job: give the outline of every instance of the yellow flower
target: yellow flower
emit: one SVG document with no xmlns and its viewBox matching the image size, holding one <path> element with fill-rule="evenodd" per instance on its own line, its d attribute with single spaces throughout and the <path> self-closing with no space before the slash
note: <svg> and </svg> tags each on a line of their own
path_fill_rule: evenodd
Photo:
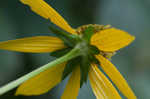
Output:
<svg viewBox="0 0 150 99">
<path fill-rule="evenodd" d="M 111 80 L 125 97 L 129 99 L 136 99 L 136 97 L 124 78 L 123 77 L 113 64 L 109 61 L 109 59 L 115 52 L 131 43 L 135 38 L 126 32 L 118 29 L 105 26 L 97 25 L 88 25 L 82 26 L 77 29 L 73 29 L 56 11 L 43 0 L 21 0 L 21 2 L 30 6 L 33 11 L 46 19 L 48 19 L 59 27 L 65 31 L 70 33 L 74 35 L 78 35 L 81 36 L 83 32 L 87 30 L 90 26 L 94 27 L 94 33 L 91 38 L 90 41 L 90 45 L 94 46 L 99 49 L 100 53 L 94 55 L 99 62 L 102 69 L 107 75 L 110 79 L 110 80 L 103 74 L 96 63 L 92 62 L 90 68 L 88 72 L 88 76 L 94 93 L 97 99 L 121 99 L 120 95 L 119 94 L 114 86 L 110 81 Z M 0 49 L 8 50 L 13 51 L 25 52 L 38 53 L 42 53 L 58 51 L 67 47 L 64 43 L 64 41 L 59 38 L 55 37 L 47 36 L 38 36 L 34 37 L 30 37 L 21 39 L 5 41 L 0 43 Z M 39 95 L 47 92 L 59 83 L 61 82 L 64 70 L 66 66 L 67 62 L 63 62 L 65 63 L 59 64 L 59 65 L 46 70 L 45 71 L 30 79 L 25 82 L 17 89 L 16 94 L 17 95 Z M 73 70 L 67 85 L 61 97 L 61 99 L 76 99 L 79 91 L 82 78 L 81 73 L 84 71 L 81 71 L 81 67 L 80 66 L 76 66 Z"/>
</svg>

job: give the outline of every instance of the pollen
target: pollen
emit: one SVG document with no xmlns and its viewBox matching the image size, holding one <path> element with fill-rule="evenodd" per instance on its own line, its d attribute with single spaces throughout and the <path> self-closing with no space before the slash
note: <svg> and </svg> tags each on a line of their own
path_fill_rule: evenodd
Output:
<svg viewBox="0 0 150 99">
<path fill-rule="evenodd" d="M 98 32 L 98 31 L 111 28 L 111 25 L 105 25 L 93 24 L 89 24 L 87 25 L 83 25 L 77 28 L 76 31 L 78 35 L 79 33 L 79 35 L 83 33 L 88 27 L 93 27 L 94 29 L 94 33 Z"/>
<path fill-rule="evenodd" d="M 116 52 L 108 52 L 100 51 L 100 54 L 104 57 L 110 60 L 112 59 L 110 58 L 116 54 Z"/>
</svg>

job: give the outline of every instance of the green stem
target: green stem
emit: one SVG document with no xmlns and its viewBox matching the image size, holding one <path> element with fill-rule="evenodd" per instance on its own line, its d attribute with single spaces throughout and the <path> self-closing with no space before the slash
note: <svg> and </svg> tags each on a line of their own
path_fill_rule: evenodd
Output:
<svg viewBox="0 0 150 99">
<path fill-rule="evenodd" d="M 67 61 L 80 55 L 80 50 L 78 46 L 75 47 L 75 48 L 70 51 L 70 52 L 63 56 L 45 65 L 27 74 L 14 81 L 11 82 L 4 86 L 0 88 L 0 95 L 2 95 L 7 92 L 13 89 L 14 88 L 15 88 L 24 82 L 33 77 L 46 70 L 49 68 L 53 67 L 57 65 Z"/>
</svg>

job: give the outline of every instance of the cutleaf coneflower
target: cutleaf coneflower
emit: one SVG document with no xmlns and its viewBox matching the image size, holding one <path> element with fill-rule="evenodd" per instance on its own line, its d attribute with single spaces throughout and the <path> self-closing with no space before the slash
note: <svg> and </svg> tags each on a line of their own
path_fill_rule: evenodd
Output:
<svg viewBox="0 0 150 99">
<path fill-rule="evenodd" d="M 69 76 L 68 82 L 62 94 L 61 99 L 77 99 L 78 93 L 83 84 L 85 84 L 89 78 L 92 89 L 97 99 L 121 99 L 121 97 L 116 89 L 116 86 L 124 96 L 128 99 L 136 99 L 136 97 L 124 78 L 116 68 L 110 61 L 111 57 L 120 49 L 130 44 L 135 38 L 135 37 L 122 30 L 114 28 L 110 26 L 106 25 L 106 26 L 102 25 L 92 24 L 80 26 L 79 28 L 75 29 L 70 26 L 62 16 L 57 13 L 54 9 L 43 0 L 19 0 L 23 3 L 31 7 L 32 10 L 44 18 L 49 20 L 63 30 L 54 28 L 50 26 L 49 29 L 57 36 L 39 36 L 23 38 L 19 39 L 0 42 L 0 49 L 20 52 L 37 53 L 50 53 L 50 55 L 56 57 L 56 60 L 53 61 L 16 80 L 12 82 L 7 85 L 0 88 L 0 94 L 3 94 L 11 89 L 16 87 L 20 85 L 16 91 L 16 95 L 24 95 L 28 96 L 33 95 L 40 95 L 46 93 L 58 84 L 67 77 Z M 113 81 L 114 85 L 110 82 Z M 103 73 L 105 71 L 106 75 Z M 110 78 L 108 80 L 107 76 Z"/>
</svg>

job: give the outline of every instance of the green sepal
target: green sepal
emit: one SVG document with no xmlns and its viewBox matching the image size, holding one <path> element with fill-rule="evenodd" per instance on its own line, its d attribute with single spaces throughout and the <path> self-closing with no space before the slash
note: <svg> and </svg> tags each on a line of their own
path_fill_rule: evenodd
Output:
<svg viewBox="0 0 150 99">
<path fill-rule="evenodd" d="M 100 63 L 97 58 L 93 55 L 89 55 L 89 61 L 92 63 L 98 64 L 99 66 Z"/>
<path fill-rule="evenodd" d="M 82 56 L 82 60 L 80 64 L 81 77 L 80 86 L 81 88 L 83 84 L 87 82 L 88 75 L 90 68 L 91 63 L 90 62 L 88 56 Z"/>
<path fill-rule="evenodd" d="M 94 55 L 88 54 L 90 55 L 82 56 L 82 59 L 80 64 L 81 76 L 80 86 L 81 88 L 83 84 L 87 82 L 88 74 L 92 63 L 100 65 L 99 64 L 99 62 Z"/>
<path fill-rule="evenodd" d="M 84 39 L 88 42 L 90 42 L 90 40 L 92 36 L 94 33 L 94 27 L 90 26 L 86 28 L 83 32 L 83 39 Z"/>
<path fill-rule="evenodd" d="M 93 45 L 89 45 L 89 49 L 90 53 L 96 55 L 100 53 L 100 51 L 97 47 Z"/>
<path fill-rule="evenodd" d="M 69 61 L 68 62 L 66 65 L 66 66 L 63 72 L 62 79 L 63 80 L 74 70 L 77 65 L 78 67 L 81 59 L 79 58 L 81 57 L 77 57 Z"/>
<path fill-rule="evenodd" d="M 70 52 L 71 48 L 66 48 L 62 49 L 55 51 L 49 54 L 52 56 L 58 58 L 62 56 L 63 56 L 69 52 Z"/>
<path fill-rule="evenodd" d="M 61 31 L 58 29 L 54 28 L 50 26 L 49 25 L 49 29 L 58 37 L 63 40 L 65 45 L 72 47 L 73 47 L 77 44 L 77 40 L 80 38 L 76 35 L 75 35 L 62 31 Z"/>
</svg>

